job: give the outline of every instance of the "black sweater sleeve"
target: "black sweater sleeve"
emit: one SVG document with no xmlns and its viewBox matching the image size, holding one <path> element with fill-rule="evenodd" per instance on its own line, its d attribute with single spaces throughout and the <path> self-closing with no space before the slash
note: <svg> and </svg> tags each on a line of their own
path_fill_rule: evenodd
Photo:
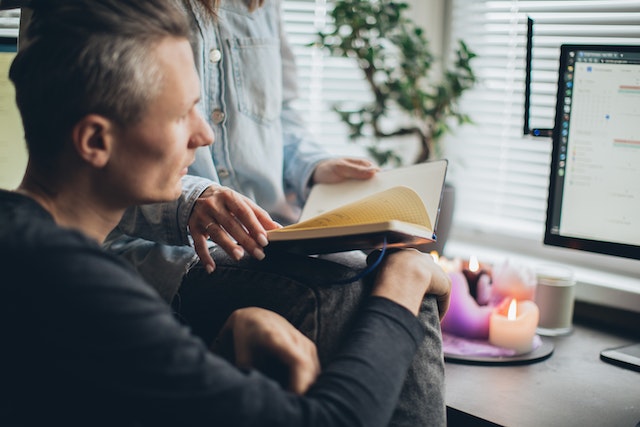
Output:
<svg viewBox="0 0 640 427">
<path fill-rule="evenodd" d="M 318 405 L 324 405 L 324 412 L 334 416 L 333 422 L 325 425 L 364 426 L 386 426 L 389 422 L 408 369 L 417 347 L 424 336 L 424 330 L 413 315 L 408 310 L 389 300 L 377 297 L 371 297 L 349 337 L 345 346 L 333 363 L 328 366 L 313 388 L 309 391 L 308 396 L 318 400 Z"/>
</svg>

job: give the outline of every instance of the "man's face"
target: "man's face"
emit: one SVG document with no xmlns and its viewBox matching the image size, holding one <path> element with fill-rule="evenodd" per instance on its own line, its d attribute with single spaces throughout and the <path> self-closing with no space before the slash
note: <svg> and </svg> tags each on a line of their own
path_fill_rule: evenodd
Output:
<svg viewBox="0 0 640 427">
<path fill-rule="evenodd" d="M 213 132 L 202 116 L 196 105 L 200 96 L 199 80 L 193 60 L 191 48 L 187 40 L 167 38 L 155 47 L 155 53 L 163 77 L 159 95 L 150 103 L 147 113 L 141 122 L 120 132 L 114 147 L 110 167 L 118 169 L 110 171 L 116 182 L 112 182 L 112 191 L 118 191 L 114 196 L 129 203 L 138 204 L 174 200 L 181 194 L 181 179 L 187 172 L 188 166 L 193 162 L 196 148 L 213 143 Z"/>
</svg>

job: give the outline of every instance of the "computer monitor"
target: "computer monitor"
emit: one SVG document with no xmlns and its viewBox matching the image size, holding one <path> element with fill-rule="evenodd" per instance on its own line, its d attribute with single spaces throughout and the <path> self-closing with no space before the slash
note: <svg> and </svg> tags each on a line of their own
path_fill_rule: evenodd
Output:
<svg viewBox="0 0 640 427">
<path fill-rule="evenodd" d="M 640 260 L 640 46 L 586 45 L 561 45 L 555 124 L 552 137 L 553 143 L 544 244 Z"/>
</svg>

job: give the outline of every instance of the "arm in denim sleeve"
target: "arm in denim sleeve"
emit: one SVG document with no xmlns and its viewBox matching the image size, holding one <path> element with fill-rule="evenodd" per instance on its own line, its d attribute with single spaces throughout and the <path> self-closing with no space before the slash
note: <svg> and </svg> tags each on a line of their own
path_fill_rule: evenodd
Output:
<svg viewBox="0 0 640 427">
<path fill-rule="evenodd" d="M 189 245 L 187 224 L 195 202 L 205 189 L 212 185 L 219 185 L 207 179 L 188 175 L 183 178 L 182 194 L 177 200 L 170 202 L 149 204 L 130 208 L 126 211 L 117 228 L 119 232 L 130 236 L 137 237 L 156 242 L 172 245 Z"/>
</svg>

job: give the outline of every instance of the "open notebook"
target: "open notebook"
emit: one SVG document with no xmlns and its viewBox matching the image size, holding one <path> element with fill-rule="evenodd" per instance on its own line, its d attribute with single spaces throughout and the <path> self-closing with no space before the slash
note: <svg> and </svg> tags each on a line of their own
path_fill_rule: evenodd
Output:
<svg viewBox="0 0 640 427">
<path fill-rule="evenodd" d="M 299 223 L 269 232 L 269 250 L 282 250 L 309 254 L 337 252 L 359 249 L 381 248 L 385 243 L 389 247 L 409 247 L 418 246 L 436 240 L 435 231 L 447 166 L 446 159 L 383 171 L 370 180 L 364 181 L 353 180 L 337 184 L 320 184 L 313 187 Z"/>
</svg>

